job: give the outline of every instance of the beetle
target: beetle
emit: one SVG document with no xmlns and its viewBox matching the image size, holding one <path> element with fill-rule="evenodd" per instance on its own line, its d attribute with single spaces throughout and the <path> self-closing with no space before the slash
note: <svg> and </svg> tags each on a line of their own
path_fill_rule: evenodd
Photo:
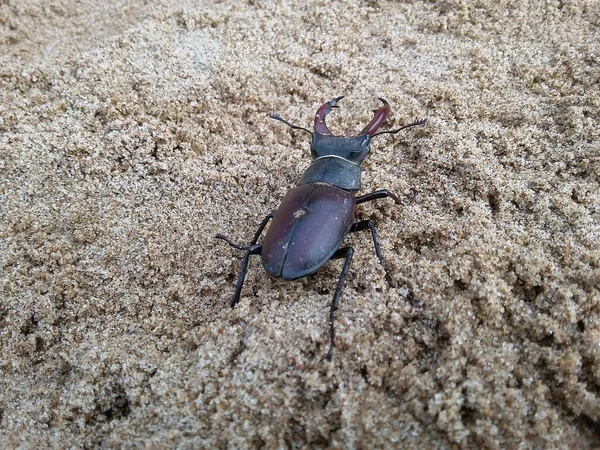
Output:
<svg viewBox="0 0 600 450">
<path fill-rule="evenodd" d="M 296 186 L 286 194 L 277 210 L 269 213 L 260 224 L 249 245 L 243 246 L 235 244 L 221 233 L 215 236 L 235 248 L 245 251 L 233 295 L 230 302 L 232 309 L 238 303 L 247 271 L 249 256 L 260 255 L 264 269 L 273 277 L 290 280 L 302 278 L 316 271 L 331 259 L 345 259 L 329 309 L 330 347 L 325 359 L 332 360 L 335 342 L 334 315 L 339 305 L 342 288 L 355 250 L 351 246 L 340 247 L 347 234 L 360 231 L 370 231 L 379 262 L 385 270 L 385 265 L 376 229 L 370 220 L 354 221 L 356 205 L 378 199 L 390 197 L 398 204 L 403 204 L 396 195 L 384 189 L 354 197 L 361 186 L 361 164 L 369 153 L 372 138 L 384 134 L 394 134 L 405 129 L 426 124 L 426 119 L 421 119 L 397 129 L 377 132 L 390 111 L 390 105 L 384 98 L 378 98 L 384 104 L 375 111 L 373 119 L 358 135 L 352 137 L 334 136 L 325 123 L 325 118 L 344 96 L 325 103 L 318 108 L 314 120 L 314 132 L 286 121 L 277 114 L 270 114 L 271 118 L 280 121 L 294 129 L 306 131 L 312 136 L 311 148 L 312 162 Z M 256 243 L 270 220 L 272 221 L 261 244 Z"/>
</svg>

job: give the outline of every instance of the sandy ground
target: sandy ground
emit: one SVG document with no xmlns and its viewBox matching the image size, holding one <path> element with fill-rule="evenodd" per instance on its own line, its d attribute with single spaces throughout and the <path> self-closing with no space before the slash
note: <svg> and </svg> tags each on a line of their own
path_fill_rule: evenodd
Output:
<svg viewBox="0 0 600 450">
<path fill-rule="evenodd" d="M 2 289 L 0 307 L 0 446 L 4 448 L 558 448 L 592 448 L 600 445 L 600 62 L 600 23 L 598 2 L 385 2 L 238 2 L 50 1 L 24 2 L 0 1 L 0 237 Z M 362 194 L 383 187 L 406 198 L 416 188 L 419 200 L 405 209 L 386 199 L 359 206 L 358 219 L 371 219 L 377 226 L 393 281 L 387 282 L 367 233 L 347 238 L 356 250 L 337 317 L 337 350 L 332 364 L 323 360 L 328 344 L 327 309 L 342 263 L 336 260 L 303 281 L 287 282 L 271 279 L 253 259 L 240 306 L 228 308 L 242 253 L 213 238 L 219 231 L 239 242 L 248 242 L 260 221 L 296 182 L 310 161 L 308 136 L 267 118 L 269 111 L 308 127 L 318 105 L 340 95 L 347 96 L 328 120 L 333 132 L 353 134 L 368 122 L 382 95 L 394 110 L 384 127 L 396 127 L 425 115 L 430 119 L 426 128 L 376 138 L 364 169 Z"/>
</svg>

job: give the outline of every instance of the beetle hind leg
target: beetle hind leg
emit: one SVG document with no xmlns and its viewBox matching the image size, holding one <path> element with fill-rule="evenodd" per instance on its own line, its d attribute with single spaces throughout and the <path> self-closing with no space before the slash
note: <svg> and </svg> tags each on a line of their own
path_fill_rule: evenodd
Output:
<svg viewBox="0 0 600 450">
<path fill-rule="evenodd" d="M 335 343 L 335 330 L 334 325 L 335 311 L 338 309 L 341 295 L 341 293 L 346 276 L 349 270 L 354 251 L 353 247 L 345 247 L 336 251 L 330 259 L 338 259 L 345 258 L 345 260 L 336 288 L 332 302 L 330 306 L 329 318 L 330 340 L 330 347 L 326 357 L 328 361 L 332 360 Z"/>
</svg>

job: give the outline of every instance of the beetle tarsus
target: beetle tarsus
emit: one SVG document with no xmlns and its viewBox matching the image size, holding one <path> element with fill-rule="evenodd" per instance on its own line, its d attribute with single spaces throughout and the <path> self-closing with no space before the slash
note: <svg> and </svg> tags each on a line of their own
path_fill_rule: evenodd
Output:
<svg viewBox="0 0 600 450">
<path fill-rule="evenodd" d="M 341 293 L 345 279 L 350 267 L 354 251 L 353 247 L 343 247 L 345 248 L 338 249 L 330 259 L 338 259 L 345 258 L 345 260 L 336 288 L 332 302 L 330 306 L 329 320 L 330 336 L 330 347 L 326 357 L 328 361 L 332 360 L 335 344 L 335 330 L 334 326 L 335 312 L 338 308 L 340 303 Z"/>
<path fill-rule="evenodd" d="M 377 256 L 383 269 L 387 272 L 378 237 L 374 224 L 371 220 L 363 220 L 353 224 L 349 232 L 351 233 L 361 231 L 369 230 L 371 234 Z"/>
<path fill-rule="evenodd" d="M 221 234 L 217 234 L 216 236 L 215 234 L 215 238 L 220 239 L 224 241 L 230 245 L 230 246 L 235 248 L 239 250 L 247 250 L 248 248 L 248 246 L 237 245 L 238 244 L 233 243 L 230 239 L 225 236 Z"/>
<path fill-rule="evenodd" d="M 245 254 L 241 261 L 240 270 L 236 284 L 235 292 L 230 302 L 230 307 L 234 308 L 239 301 L 243 285 L 247 272 L 249 256 L 254 255 L 260 254 L 262 246 L 255 244 L 248 246 Z"/>
<path fill-rule="evenodd" d="M 398 282 L 392 277 L 390 273 L 386 270 L 385 277 L 385 279 L 389 286 L 393 288 L 397 288 L 398 284 Z"/>
<path fill-rule="evenodd" d="M 274 211 L 270 211 L 261 222 L 249 246 L 242 246 L 235 244 L 222 234 L 218 234 L 214 237 L 223 240 L 233 247 L 240 250 L 245 250 L 246 252 L 242 260 L 235 291 L 230 302 L 230 307 L 234 308 L 239 301 L 247 270 L 249 256 L 261 253 L 262 246 L 256 244 L 260 236 L 270 219 L 274 217 Z"/>
<path fill-rule="evenodd" d="M 388 271 L 385 265 L 377 233 L 375 227 L 371 221 L 365 220 L 353 224 L 349 232 L 355 232 L 370 229 L 377 256 L 385 272 L 385 277 L 388 284 L 393 287 L 397 286 L 396 282 Z M 412 188 L 413 196 L 409 202 L 407 203 L 402 202 L 396 195 L 384 189 L 383 189 L 356 197 L 356 203 L 358 204 L 366 202 L 389 197 L 393 199 L 395 203 L 406 207 L 407 206 L 413 203 L 417 195 L 417 191 Z"/>
<path fill-rule="evenodd" d="M 415 202 L 418 197 L 418 192 L 415 188 L 411 188 L 412 195 L 410 199 L 407 201 L 403 201 L 401 200 L 397 197 L 394 198 L 396 204 L 401 206 L 403 207 L 407 207 L 411 205 Z"/>
<path fill-rule="evenodd" d="M 221 234 L 216 234 L 215 238 L 223 240 L 233 247 L 239 250 L 248 250 L 252 245 L 256 244 L 262 232 L 266 226 L 270 219 L 274 218 L 274 211 L 271 211 L 262 221 L 259 226 L 251 242 L 248 246 L 238 245 L 234 243 L 228 238 Z"/>
<path fill-rule="evenodd" d="M 411 205 L 417 200 L 418 196 L 418 192 L 415 188 L 411 188 L 412 193 L 413 193 L 412 197 L 409 201 L 408 203 L 399 203 L 406 207 Z"/>
</svg>

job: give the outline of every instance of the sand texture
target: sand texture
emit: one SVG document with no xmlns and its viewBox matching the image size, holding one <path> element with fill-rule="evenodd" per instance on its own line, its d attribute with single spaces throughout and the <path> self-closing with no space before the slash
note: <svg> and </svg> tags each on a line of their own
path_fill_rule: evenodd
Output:
<svg viewBox="0 0 600 450">
<path fill-rule="evenodd" d="M 400 448 L 583 449 L 600 447 L 600 7 L 597 1 L 315 1 L 82 2 L 0 0 L 0 448 L 358 448 Z M 347 237 L 355 252 L 337 316 L 337 346 L 333 362 L 324 361 L 329 339 L 327 310 L 343 261 L 332 261 L 309 277 L 291 283 L 271 278 L 253 256 L 238 308 L 228 308 L 243 253 L 214 238 L 218 232 L 248 244 L 262 218 L 277 205 L 310 163 L 309 136 L 266 117 L 272 111 L 301 126 L 310 127 L 318 105 L 340 95 L 346 96 L 327 120 L 334 133 L 353 135 L 368 123 L 383 96 L 393 107 L 384 130 L 427 116 L 426 127 L 375 138 L 364 168 L 361 194 L 385 188 L 407 200 L 417 190 L 418 200 L 405 208 L 388 199 L 358 205 L 357 219 L 374 221 L 391 279 L 378 263 L 368 231 Z"/>
</svg>

